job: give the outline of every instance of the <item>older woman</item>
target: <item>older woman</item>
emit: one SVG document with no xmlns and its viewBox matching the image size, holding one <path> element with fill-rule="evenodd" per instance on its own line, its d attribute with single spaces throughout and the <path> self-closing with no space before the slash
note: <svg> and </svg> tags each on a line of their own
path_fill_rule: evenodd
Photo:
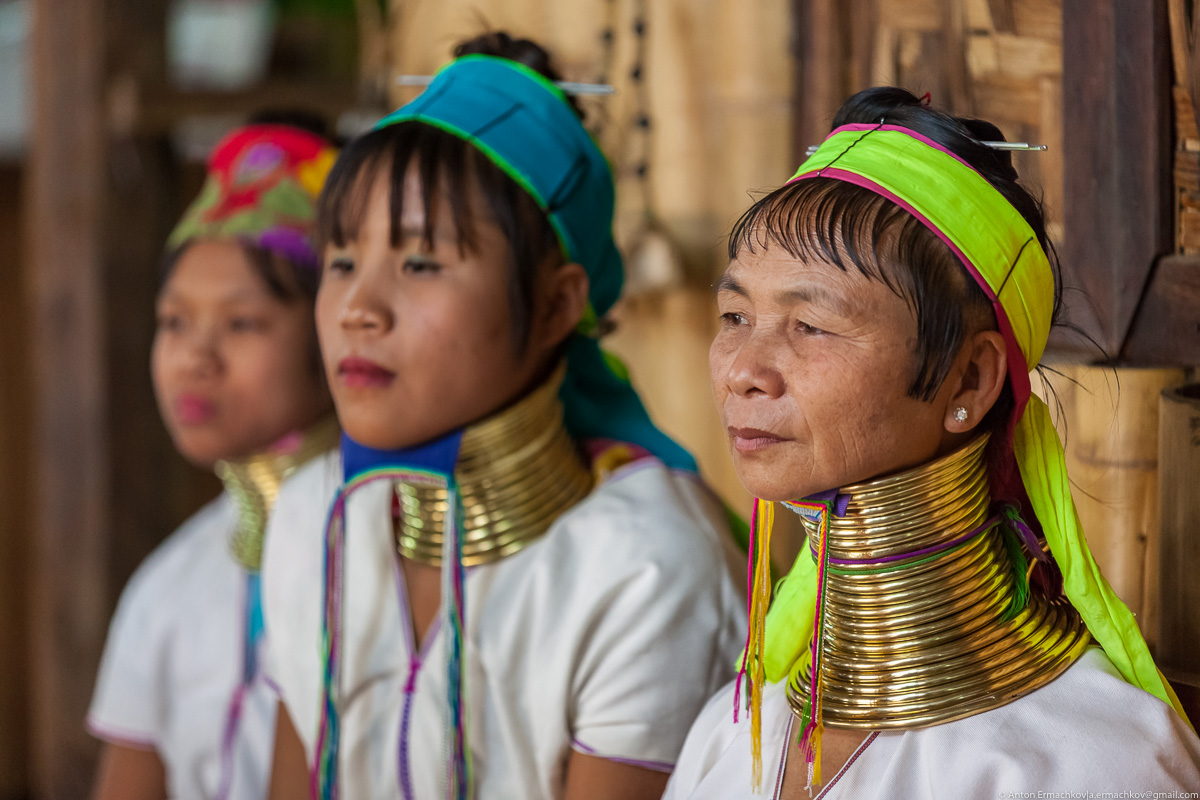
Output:
<svg viewBox="0 0 1200 800">
<path fill-rule="evenodd" d="M 881 87 L 852 96 L 836 116 L 833 132 L 787 185 L 761 199 L 742 218 L 730 239 L 731 263 L 717 290 L 723 325 L 710 350 L 714 390 L 740 480 L 757 497 L 751 630 L 743 667 L 748 675 L 716 696 L 693 727 L 667 793 L 668 798 L 802 797 L 823 784 L 820 796 L 849 798 L 1000 797 L 1036 793 L 1200 788 L 1200 743 L 1152 660 L 1129 610 L 1116 598 L 1087 549 L 1069 491 L 1061 447 L 1043 401 L 1030 394 L 1029 371 L 1037 366 L 1059 306 L 1059 285 L 1039 205 L 1018 182 L 1008 156 L 983 143 L 1003 138 L 993 125 L 938 113 L 902 90 Z M 770 602 L 769 537 L 776 503 L 802 516 L 809 543 Z"/>
</svg>

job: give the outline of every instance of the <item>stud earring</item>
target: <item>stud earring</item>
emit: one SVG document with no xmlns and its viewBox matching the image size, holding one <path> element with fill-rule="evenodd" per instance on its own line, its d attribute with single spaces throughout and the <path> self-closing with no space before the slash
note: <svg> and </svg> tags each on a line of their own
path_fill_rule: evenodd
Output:
<svg viewBox="0 0 1200 800">
<path fill-rule="evenodd" d="M 966 422 L 969 416 L 969 413 L 966 408 L 961 406 L 956 408 L 953 414 L 954 421 L 961 423 Z"/>
</svg>

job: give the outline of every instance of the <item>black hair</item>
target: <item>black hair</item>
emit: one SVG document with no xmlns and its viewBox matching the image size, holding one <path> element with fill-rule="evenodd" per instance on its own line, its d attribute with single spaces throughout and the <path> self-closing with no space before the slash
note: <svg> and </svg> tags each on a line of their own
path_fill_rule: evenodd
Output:
<svg viewBox="0 0 1200 800">
<path fill-rule="evenodd" d="M 949 247 L 914 216 L 890 200 L 864 187 L 835 179 L 818 177 L 790 183 L 760 198 L 735 224 L 728 243 L 729 258 L 736 259 L 741 251 L 778 245 L 795 258 L 821 260 L 845 270 L 852 266 L 869 279 L 881 281 L 910 305 L 917 320 L 917 344 L 908 396 L 931 402 L 945 379 L 968 333 L 998 326 L 990 301 Z M 1026 220 L 1049 258 L 1055 279 L 1053 322 L 1060 322 L 1062 289 L 1057 255 L 1047 235 L 1042 203 L 1020 184 L 1009 153 L 985 146 L 982 141 L 1004 141 L 1002 133 L 987 121 L 955 117 L 924 105 L 910 92 L 894 87 L 877 87 L 854 94 L 837 112 L 831 128 L 852 124 L 891 124 L 911 129 L 949 150 L 977 170 Z M 994 433 L 1006 426 L 1015 401 L 1008 381 L 980 428 Z"/>
<path fill-rule="evenodd" d="M 340 247 L 357 235 L 374 181 L 381 170 L 388 170 L 390 244 L 397 249 L 402 241 L 403 185 L 409 167 L 417 169 L 423 194 L 425 245 L 432 245 L 436 194 L 441 191 L 448 201 L 460 250 L 476 250 L 476 215 L 485 213 L 498 225 L 508 243 L 509 297 L 514 339 L 519 353 L 527 346 L 537 270 L 544 265 L 561 266 L 566 261 L 561 244 L 545 212 L 540 209 L 531 195 L 479 150 L 457 136 L 419 121 L 406 121 L 369 132 L 348 144 L 330 174 L 318 203 L 318 238 L 323 248 L 327 243 Z M 506 58 L 524 64 L 551 80 L 560 80 L 547 52 L 535 43 L 496 30 L 458 44 L 454 56 L 481 54 Z M 474 188 L 484 200 L 482 209 L 472 200 Z"/>
</svg>

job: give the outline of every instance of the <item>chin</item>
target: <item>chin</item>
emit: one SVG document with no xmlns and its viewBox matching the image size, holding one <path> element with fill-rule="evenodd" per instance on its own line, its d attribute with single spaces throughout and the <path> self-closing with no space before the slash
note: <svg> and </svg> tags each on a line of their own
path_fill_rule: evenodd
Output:
<svg viewBox="0 0 1200 800">
<path fill-rule="evenodd" d="M 230 457 L 230 450 L 217 443 L 206 441 L 200 437 L 190 437 L 185 435 L 172 437 L 176 449 L 184 459 L 194 466 L 206 470 L 212 469 L 217 461 Z"/>
<path fill-rule="evenodd" d="M 434 437 L 417 438 L 420 434 L 404 430 L 397 430 L 394 425 L 396 419 L 373 420 L 355 419 L 353 415 L 338 416 L 343 432 L 352 440 L 360 445 L 377 450 L 395 450 L 407 448 L 424 443 Z"/>
<path fill-rule="evenodd" d="M 759 499 L 776 502 L 796 500 L 833 487 L 813 486 L 796 482 L 794 477 L 788 475 L 789 470 L 781 468 L 781 464 L 754 463 L 750 460 L 738 459 L 735 454 L 734 464 L 736 473 L 743 487 L 753 496 Z"/>
</svg>

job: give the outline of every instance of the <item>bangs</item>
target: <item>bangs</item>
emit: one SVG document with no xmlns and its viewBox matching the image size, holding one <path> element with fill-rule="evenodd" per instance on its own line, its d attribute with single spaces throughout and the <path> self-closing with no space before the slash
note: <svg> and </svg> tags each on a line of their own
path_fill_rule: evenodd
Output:
<svg viewBox="0 0 1200 800">
<path fill-rule="evenodd" d="M 967 275 L 964 266 L 944 242 L 915 217 L 889 199 L 858 185 L 830 178 L 811 178 L 784 185 L 756 202 L 735 224 L 728 241 L 728 258 L 735 260 L 744 252 L 755 253 L 776 245 L 797 260 L 826 262 L 844 271 L 854 270 L 870 280 L 882 282 L 911 308 L 917 323 L 915 370 L 908 394 L 915 398 L 931 401 L 946 378 L 969 328 L 996 327 L 996 320 L 985 294 Z"/>
<path fill-rule="evenodd" d="M 474 209 L 469 199 L 469 180 L 478 178 L 478 165 L 467 163 L 474 160 L 474 150 L 463 140 L 421 123 L 405 122 L 367 133 L 348 146 L 331 171 L 318 203 L 318 237 L 322 249 L 329 244 L 342 248 L 348 241 L 357 239 L 376 181 L 386 179 L 389 208 L 389 244 L 396 249 L 403 243 L 404 183 L 410 167 L 417 169 L 423 207 L 423 243 L 431 247 L 436 226 L 437 196 L 442 194 L 449 203 L 454 231 L 460 250 L 474 250 L 476 244 Z"/>
<path fill-rule="evenodd" d="M 828 263 L 844 271 L 853 268 L 868 279 L 882 282 L 911 305 L 913 299 L 897 270 L 899 243 L 915 238 L 903 229 L 921 224 L 891 201 L 862 187 L 835 179 L 813 178 L 788 184 L 772 192 L 754 204 L 736 223 L 729 239 L 729 258 L 734 261 L 743 250 L 754 253 L 773 245 L 781 247 L 796 260 Z"/>
</svg>

